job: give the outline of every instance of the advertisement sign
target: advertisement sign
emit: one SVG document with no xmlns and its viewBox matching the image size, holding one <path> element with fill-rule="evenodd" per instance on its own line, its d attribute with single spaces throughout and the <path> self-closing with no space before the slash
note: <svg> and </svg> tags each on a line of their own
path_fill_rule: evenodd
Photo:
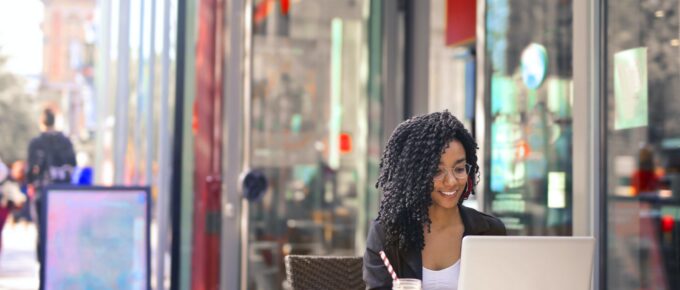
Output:
<svg viewBox="0 0 680 290">
<path fill-rule="evenodd" d="M 446 5 L 446 20 L 445 43 L 449 46 L 454 46 L 463 45 L 474 42 L 476 33 L 476 0 L 447 0 Z"/>
<path fill-rule="evenodd" d="M 614 83 L 615 105 L 615 130 L 647 126 L 648 122 L 648 105 L 647 101 L 648 97 L 647 70 L 647 47 L 624 50 L 614 55 Z"/>
<path fill-rule="evenodd" d="M 131 289 L 146 290 L 150 289 L 150 253 L 149 246 L 150 202 L 149 188 L 143 187 L 50 187 L 44 191 L 41 223 L 43 266 L 41 270 L 42 289 Z"/>
</svg>

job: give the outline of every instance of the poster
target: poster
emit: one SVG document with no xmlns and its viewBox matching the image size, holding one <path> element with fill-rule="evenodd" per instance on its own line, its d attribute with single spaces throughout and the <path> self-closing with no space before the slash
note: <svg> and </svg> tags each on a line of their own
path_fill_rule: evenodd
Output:
<svg viewBox="0 0 680 290">
<path fill-rule="evenodd" d="M 44 238 L 43 247 L 44 268 L 41 277 L 45 289 L 132 289 L 145 290 L 149 289 L 149 194 L 148 188 L 71 187 L 73 188 L 49 188 L 46 192 L 46 201 L 43 211 L 42 229 Z"/>
<path fill-rule="evenodd" d="M 640 47 L 619 52 L 614 55 L 614 83 L 615 105 L 615 120 L 614 124 L 616 130 L 647 126 L 648 122 L 648 114 L 647 55 L 647 47 Z"/>
</svg>

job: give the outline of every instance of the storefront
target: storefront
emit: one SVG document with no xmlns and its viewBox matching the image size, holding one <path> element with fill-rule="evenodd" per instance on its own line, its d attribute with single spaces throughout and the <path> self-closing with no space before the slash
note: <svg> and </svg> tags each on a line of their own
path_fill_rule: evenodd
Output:
<svg viewBox="0 0 680 290">
<path fill-rule="evenodd" d="M 598 237 L 593 289 L 680 289 L 675 273 L 680 272 L 679 148 L 675 89 L 679 72 L 678 3 L 645 1 L 540 1 L 496 0 L 476 1 L 476 39 L 452 45 L 445 41 L 448 19 L 443 12 L 448 1 L 330 1 L 206 1 L 180 1 L 179 27 L 185 28 L 178 39 L 178 91 L 176 128 L 182 128 L 183 137 L 175 145 L 175 165 L 173 213 L 173 289 L 280 289 L 285 288 L 283 258 L 287 254 L 361 255 L 368 222 L 377 214 L 379 194 L 374 188 L 381 148 L 396 124 L 409 116 L 447 108 L 460 117 L 474 133 L 484 155 L 479 193 L 470 205 L 499 216 L 513 235 L 585 235 Z M 241 173 L 258 170 L 268 178 L 268 190 L 261 196 L 242 197 Z"/>
<path fill-rule="evenodd" d="M 594 289 L 680 289 L 677 275 L 680 263 L 680 208 L 677 173 L 678 155 L 677 97 L 679 41 L 678 22 L 679 2 L 671 1 L 534 1 L 488 0 L 482 3 L 485 16 L 484 45 L 487 53 L 479 60 L 486 69 L 483 95 L 487 100 L 488 162 L 485 208 L 502 218 L 512 233 L 538 235 L 586 235 L 598 237 L 595 261 Z"/>
</svg>

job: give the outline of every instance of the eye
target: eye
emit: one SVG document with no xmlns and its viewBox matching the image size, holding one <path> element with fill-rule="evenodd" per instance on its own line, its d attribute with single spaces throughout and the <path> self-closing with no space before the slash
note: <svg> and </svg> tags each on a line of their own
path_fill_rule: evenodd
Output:
<svg viewBox="0 0 680 290">
<path fill-rule="evenodd" d="M 459 166 L 454 168 L 454 173 L 457 175 L 462 175 L 467 173 L 467 170 L 465 166 Z"/>
<path fill-rule="evenodd" d="M 435 173 L 435 176 L 442 176 L 444 174 L 444 170 L 440 168 L 438 168 Z"/>
</svg>

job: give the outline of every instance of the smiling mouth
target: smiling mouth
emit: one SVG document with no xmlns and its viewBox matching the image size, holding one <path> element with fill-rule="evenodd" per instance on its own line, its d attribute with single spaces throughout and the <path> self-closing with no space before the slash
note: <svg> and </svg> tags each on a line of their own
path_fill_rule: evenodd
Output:
<svg viewBox="0 0 680 290">
<path fill-rule="evenodd" d="M 450 197 L 455 195 L 457 191 L 449 191 L 451 192 L 440 191 L 443 195 L 448 196 Z"/>
</svg>

